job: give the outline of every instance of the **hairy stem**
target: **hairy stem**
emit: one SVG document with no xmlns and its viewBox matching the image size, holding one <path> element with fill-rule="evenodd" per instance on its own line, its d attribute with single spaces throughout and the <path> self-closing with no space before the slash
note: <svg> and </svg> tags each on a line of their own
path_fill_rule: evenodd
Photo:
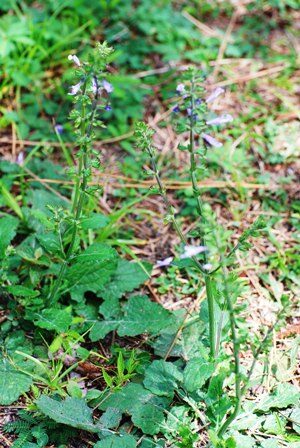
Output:
<svg viewBox="0 0 300 448">
<path fill-rule="evenodd" d="M 203 204 L 200 191 L 198 185 L 196 171 L 197 167 L 195 157 L 195 147 L 194 124 L 194 110 L 195 106 L 194 101 L 194 81 L 192 81 L 191 88 L 191 102 L 190 125 L 189 147 L 190 161 L 190 174 L 193 191 L 193 195 L 197 204 L 198 213 L 202 223 L 205 224 L 205 217 L 203 211 Z M 211 358 L 214 358 L 216 353 L 216 330 L 215 319 L 214 300 L 211 276 L 209 274 L 205 276 L 205 286 L 208 305 L 209 325 L 209 330 L 210 352 Z M 201 245 L 206 246 L 206 242 L 204 232 L 202 232 L 201 239 Z M 204 263 L 207 263 L 207 259 L 206 252 L 204 252 Z"/>
<path fill-rule="evenodd" d="M 71 240 L 64 260 L 62 264 L 57 278 L 49 299 L 51 304 L 55 299 L 58 291 L 60 287 L 67 267 L 74 250 L 76 240 L 78 225 L 78 221 L 81 217 L 84 200 L 88 183 L 88 176 L 89 144 L 86 140 L 80 147 L 80 154 L 81 152 L 78 168 L 78 172 L 75 187 L 73 205 L 72 204 L 73 222 Z M 80 131 L 83 138 L 85 135 L 88 140 L 92 133 L 95 114 L 97 109 L 98 91 L 96 92 L 92 106 L 90 120 L 88 127 L 86 127 L 86 107 L 83 102 L 81 113 L 81 126 Z M 83 88 L 83 97 L 86 92 L 86 82 Z"/>
</svg>

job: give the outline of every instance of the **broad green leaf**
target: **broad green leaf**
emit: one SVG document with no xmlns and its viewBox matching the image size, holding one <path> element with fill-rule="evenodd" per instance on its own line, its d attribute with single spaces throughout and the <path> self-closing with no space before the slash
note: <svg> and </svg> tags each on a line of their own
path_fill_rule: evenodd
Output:
<svg viewBox="0 0 300 448">
<path fill-rule="evenodd" d="M 126 305 L 124 307 L 124 316 L 120 323 L 118 330 L 118 334 L 121 336 L 134 336 L 145 333 L 155 334 L 159 333 L 162 329 L 171 324 L 173 318 L 172 314 L 159 304 L 151 301 L 147 296 L 135 296 L 130 298 Z"/>
<path fill-rule="evenodd" d="M 58 423 L 64 424 L 76 428 L 95 433 L 99 432 L 104 427 L 101 425 L 93 423 L 92 409 L 88 407 L 85 400 L 80 398 L 74 398 L 68 397 L 62 401 L 55 400 L 43 394 L 36 402 L 38 409 L 45 415 Z"/>
<path fill-rule="evenodd" d="M 120 390 L 111 395 L 100 405 L 100 409 L 105 410 L 108 408 L 112 407 L 117 409 L 124 413 L 131 415 L 133 423 L 146 434 L 157 434 L 160 430 L 160 426 L 164 419 L 164 410 L 168 405 L 170 401 L 167 397 L 158 397 L 147 390 L 140 384 L 134 383 L 130 383 Z"/>
<path fill-rule="evenodd" d="M 18 219 L 15 218 L 10 216 L 8 216 L 0 219 L 0 259 L 4 257 L 6 248 L 10 243 L 16 234 L 16 230 L 18 226 Z"/>
<path fill-rule="evenodd" d="M 28 376 L 20 372 L 12 367 L 5 359 L 0 362 L 0 405 L 9 405 L 16 401 L 23 393 L 28 392 L 32 383 L 32 379 Z"/>
<path fill-rule="evenodd" d="M 178 384 L 182 382 L 183 378 L 182 374 L 179 370 L 173 363 L 162 360 L 156 360 L 145 370 L 145 378 L 143 382 L 144 386 L 153 393 L 160 396 L 164 396 L 173 397 L 174 393 L 178 386 Z"/>
<path fill-rule="evenodd" d="M 115 408 L 107 408 L 100 418 L 99 421 L 103 426 L 105 428 L 109 429 L 116 428 L 120 423 L 122 416 L 122 412 Z"/>
<path fill-rule="evenodd" d="M 40 235 L 37 235 L 37 238 L 42 247 L 49 253 L 52 254 L 61 254 L 62 252 L 61 242 L 57 233 L 49 233 L 51 232 Z"/>
<path fill-rule="evenodd" d="M 263 448 L 282 448 L 282 445 L 278 443 L 278 441 L 273 438 L 270 438 L 266 440 L 261 440 L 260 443 L 260 447 Z"/>
<path fill-rule="evenodd" d="M 30 288 L 25 287 L 21 285 L 13 285 L 7 287 L 7 291 L 14 296 L 19 297 L 29 298 L 33 298 L 39 296 L 40 294 L 40 292 L 39 291 L 35 291 Z"/>
<path fill-rule="evenodd" d="M 100 289 L 99 294 L 103 299 L 108 300 L 121 298 L 123 294 L 127 292 L 131 292 L 142 284 L 150 277 L 151 271 L 151 266 L 149 263 L 145 263 L 141 264 L 128 261 L 123 259 L 119 259 L 118 263 L 117 268 L 108 285 Z"/>
<path fill-rule="evenodd" d="M 149 300 L 149 298 L 145 296 L 133 296 L 129 300 L 123 308 L 123 315 L 121 312 L 118 316 L 101 320 L 95 322 L 91 330 L 90 335 L 91 340 L 94 341 L 104 338 L 109 332 L 117 329 L 119 336 L 133 336 L 144 333 L 157 334 L 163 328 L 172 322 L 173 316 L 170 312 L 166 310 L 160 305 Z M 107 301 L 107 313 L 109 316 L 109 301 Z M 99 310 L 103 310 L 101 306 Z"/>
<path fill-rule="evenodd" d="M 72 316 L 68 311 L 64 309 L 49 308 L 43 310 L 40 312 L 34 314 L 34 322 L 36 326 L 49 330 L 53 330 L 59 333 L 63 333 L 67 331 L 72 321 Z"/>
<path fill-rule="evenodd" d="M 94 243 L 76 257 L 72 265 L 67 269 L 66 278 L 69 284 L 69 288 L 73 299 L 79 301 L 82 299 L 86 291 L 91 291 L 95 293 L 108 282 L 116 270 L 118 254 L 114 249 L 107 245 L 99 243 Z"/>
<path fill-rule="evenodd" d="M 98 213 L 93 213 L 87 218 L 83 218 L 81 221 L 81 225 L 84 230 L 91 229 L 96 230 L 105 227 L 109 222 L 109 218 L 106 216 L 102 214 Z"/>
<path fill-rule="evenodd" d="M 90 340 L 94 342 L 104 338 L 108 333 L 118 328 L 119 323 L 117 321 L 113 320 L 102 320 L 95 322 L 95 323 L 91 329 L 89 336 L 90 336 Z"/>
<path fill-rule="evenodd" d="M 256 406 L 256 410 L 266 412 L 273 408 L 281 409 L 297 403 L 300 397 L 300 391 L 296 387 L 291 384 L 287 383 L 280 383 L 273 394 L 266 397 L 262 399 L 258 405 Z"/>
<path fill-rule="evenodd" d="M 200 358 L 194 358 L 189 361 L 186 366 L 184 370 L 184 386 L 186 387 L 187 391 L 192 392 L 197 390 L 201 388 L 210 377 L 215 369 L 214 364 L 206 361 L 205 359 L 198 357 Z"/>
<path fill-rule="evenodd" d="M 234 440 L 236 448 L 256 448 L 256 440 L 250 436 L 248 436 L 241 434 L 237 432 L 234 432 L 232 439 Z M 227 442 L 228 438 L 226 441 Z"/>
<path fill-rule="evenodd" d="M 135 448 L 137 443 L 134 437 L 130 435 L 126 435 L 122 436 L 113 435 L 113 436 L 107 438 L 101 441 L 97 442 L 94 446 L 94 448 Z"/>
</svg>

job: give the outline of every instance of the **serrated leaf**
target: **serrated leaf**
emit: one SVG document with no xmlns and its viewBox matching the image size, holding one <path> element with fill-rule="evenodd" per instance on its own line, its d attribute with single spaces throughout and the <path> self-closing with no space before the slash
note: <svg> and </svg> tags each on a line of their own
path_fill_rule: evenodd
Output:
<svg viewBox="0 0 300 448">
<path fill-rule="evenodd" d="M 121 336 L 134 336 L 145 333 L 156 334 L 161 330 L 172 323 L 173 317 L 171 313 L 160 305 L 160 304 L 150 301 L 148 297 L 144 296 L 135 296 L 130 298 L 126 305 L 124 307 L 124 316 L 120 323 L 118 330 L 118 334 Z"/>
<path fill-rule="evenodd" d="M 21 395 L 29 390 L 32 383 L 32 379 L 30 377 L 15 369 L 4 359 L 0 364 L 0 405 L 9 405 L 16 401 Z"/>
<path fill-rule="evenodd" d="M 95 323 L 91 329 L 89 336 L 90 336 L 90 340 L 94 342 L 104 338 L 108 333 L 118 328 L 119 322 L 118 322 L 114 320 L 102 320 L 95 322 Z"/>
<path fill-rule="evenodd" d="M 68 311 L 64 309 L 49 308 L 43 310 L 40 312 L 34 314 L 34 322 L 36 326 L 49 330 L 53 330 L 59 333 L 63 333 L 67 331 L 72 321 L 72 316 Z"/>
<path fill-rule="evenodd" d="M 92 409 L 88 407 L 85 400 L 80 398 L 74 398 L 68 397 L 62 401 L 58 401 L 44 395 L 42 395 L 36 402 L 38 409 L 45 415 L 58 423 L 70 426 L 79 429 L 85 430 L 94 433 L 100 432 L 103 426 L 98 424 L 98 425 L 94 423 L 92 415 Z"/>
<path fill-rule="evenodd" d="M 73 299 L 79 301 L 83 298 L 85 292 L 90 291 L 95 293 L 108 282 L 116 270 L 118 254 L 114 249 L 107 245 L 99 243 L 94 243 L 76 257 L 72 265 L 67 269 L 66 278 L 69 284 L 69 288 Z"/>
<path fill-rule="evenodd" d="M 117 268 L 110 281 L 108 285 L 101 289 L 98 293 L 103 299 L 108 300 L 117 299 L 121 298 L 123 294 L 127 292 L 131 292 L 145 282 L 149 277 L 151 273 L 151 264 L 147 263 L 140 264 L 128 261 L 123 259 L 119 259 L 118 263 Z"/>
<path fill-rule="evenodd" d="M 273 408 L 281 409 L 297 403 L 300 397 L 300 393 L 298 389 L 290 383 L 286 383 L 279 384 L 274 393 L 262 399 L 260 403 L 256 406 L 256 410 L 266 412 Z"/>
<path fill-rule="evenodd" d="M 183 378 L 182 374 L 179 370 L 173 363 L 162 360 L 156 360 L 145 370 L 145 378 L 143 382 L 144 386 L 153 393 L 160 396 L 164 396 L 173 397 L 174 393 L 178 386 L 178 384 L 182 382 Z"/>
<path fill-rule="evenodd" d="M 100 405 L 100 409 L 105 410 L 110 407 L 114 407 L 118 409 L 123 413 L 131 415 L 133 423 L 145 433 L 153 435 L 158 433 L 160 430 L 160 426 L 164 419 L 164 410 L 171 400 L 165 397 L 158 397 L 147 390 L 140 384 L 134 383 L 130 383 L 120 390 L 111 395 Z"/>
<path fill-rule="evenodd" d="M 0 219 L 0 259 L 4 257 L 6 249 L 16 234 L 16 230 L 18 226 L 19 221 L 16 218 L 9 216 Z"/>
<path fill-rule="evenodd" d="M 160 305 L 149 300 L 149 298 L 145 296 L 133 296 L 129 300 L 123 308 L 123 316 L 121 312 L 118 316 L 98 321 L 95 322 L 90 332 L 90 337 L 92 341 L 102 339 L 111 331 L 116 330 L 120 336 L 134 336 L 145 333 L 156 334 L 163 328 L 171 324 L 174 316 Z"/>
<path fill-rule="evenodd" d="M 213 363 L 208 362 L 202 358 L 192 358 L 187 364 L 184 370 L 184 386 L 186 387 L 187 391 L 192 392 L 197 390 L 201 388 L 210 377 L 214 371 L 215 368 Z"/>
<path fill-rule="evenodd" d="M 104 440 L 97 442 L 94 446 L 94 448 L 121 448 L 119 447 L 126 448 L 135 448 L 137 443 L 134 437 L 130 435 L 124 435 L 116 436 L 118 435 L 113 435 L 113 436 L 105 438 Z"/>
</svg>

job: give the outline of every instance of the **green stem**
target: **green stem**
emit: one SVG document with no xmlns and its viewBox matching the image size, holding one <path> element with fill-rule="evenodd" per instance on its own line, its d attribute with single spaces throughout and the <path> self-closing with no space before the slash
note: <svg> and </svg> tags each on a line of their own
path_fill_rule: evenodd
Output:
<svg viewBox="0 0 300 448">
<path fill-rule="evenodd" d="M 235 318 L 235 314 L 233 305 L 231 300 L 230 295 L 228 288 L 226 267 L 225 266 L 223 257 L 222 256 L 221 261 L 222 277 L 223 281 L 224 293 L 225 300 L 229 314 L 231 334 L 233 347 L 234 366 L 235 382 L 235 403 L 234 408 L 221 427 L 218 432 L 218 436 L 221 438 L 225 433 L 230 425 L 235 419 L 240 412 L 242 396 L 241 382 L 240 363 L 239 352 L 240 354 L 240 345 L 238 340 L 238 336 L 236 330 L 237 326 Z"/>
<path fill-rule="evenodd" d="M 49 300 L 51 304 L 54 301 L 57 293 L 60 287 L 67 267 L 73 252 L 76 240 L 77 233 L 78 221 L 81 217 L 84 200 L 88 183 L 88 143 L 86 140 L 80 148 L 81 155 L 78 167 L 78 173 L 75 188 L 74 199 L 73 201 L 72 212 L 74 216 L 74 223 L 73 223 L 71 239 L 66 255 L 65 259 L 61 266 L 57 279 L 53 288 Z M 82 106 L 81 117 L 81 137 L 87 136 L 87 140 L 91 135 L 93 128 L 93 123 L 97 109 L 98 93 L 97 91 L 94 99 L 88 128 L 86 128 L 86 107 L 84 102 Z M 86 92 L 86 81 L 83 88 L 83 97 Z"/>
<path fill-rule="evenodd" d="M 194 147 L 195 149 L 194 126 L 194 81 L 192 81 L 191 88 L 191 103 L 190 126 L 189 148 L 190 160 L 190 175 L 192 183 L 193 195 L 196 201 L 199 216 L 203 224 L 205 224 L 205 217 L 203 211 L 203 205 L 200 191 L 197 180 L 196 171 L 197 167 L 195 158 L 195 154 Z M 205 283 L 207 300 L 208 304 L 209 326 L 210 353 L 212 360 L 215 356 L 216 352 L 216 330 L 215 319 L 214 300 L 212 284 L 211 278 L 209 273 L 205 277 Z M 206 246 L 206 242 L 204 232 L 202 232 L 201 239 L 201 245 Z M 204 252 L 204 263 L 207 263 L 207 259 L 206 252 Z"/>
</svg>

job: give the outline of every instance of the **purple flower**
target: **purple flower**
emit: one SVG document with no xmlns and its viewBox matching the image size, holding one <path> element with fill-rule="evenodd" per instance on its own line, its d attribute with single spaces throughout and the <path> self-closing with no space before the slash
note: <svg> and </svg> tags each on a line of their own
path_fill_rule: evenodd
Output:
<svg viewBox="0 0 300 448">
<path fill-rule="evenodd" d="M 173 107 L 172 111 L 175 113 L 179 113 L 180 111 L 180 109 L 178 105 L 177 105 Z"/>
<path fill-rule="evenodd" d="M 68 60 L 70 60 L 74 62 L 76 66 L 77 65 L 79 68 L 81 65 L 79 58 L 75 55 L 70 55 L 72 54 L 68 55 Z"/>
<path fill-rule="evenodd" d="M 201 135 L 203 139 L 209 146 L 218 147 L 222 147 L 222 143 L 217 140 L 213 137 L 208 134 L 202 133 Z"/>
<path fill-rule="evenodd" d="M 208 250 L 206 246 L 199 246 L 187 245 L 184 247 L 184 251 L 183 253 L 180 257 L 181 259 L 190 258 Z"/>
<path fill-rule="evenodd" d="M 209 271 L 211 270 L 213 266 L 212 265 L 211 263 L 207 263 L 202 266 L 204 270 Z"/>
<path fill-rule="evenodd" d="M 178 84 L 176 88 L 176 92 L 179 94 L 181 94 L 185 93 L 185 85 L 183 83 L 179 83 L 181 84 Z"/>
<path fill-rule="evenodd" d="M 163 260 L 158 260 L 155 266 L 158 267 L 164 267 L 168 266 L 172 263 L 173 259 L 173 257 L 169 257 Z"/>
<path fill-rule="evenodd" d="M 108 104 L 103 108 L 107 111 L 111 111 L 112 109 L 111 105 Z"/>
<path fill-rule="evenodd" d="M 208 97 L 206 100 L 206 103 L 209 103 L 215 100 L 219 96 L 225 92 L 225 90 L 223 88 L 219 87 L 217 87 Z"/>
<path fill-rule="evenodd" d="M 107 93 L 111 93 L 113 92 L 113 88 L 112 84 L 105 80 L 103 80 L 102 83 L 103 88 Z"/>
<path fill-rule="evenodd" d="M 187 108 L 187 115 L 190 116 L 192 115 L 192 108 L 188 107 L 190 108 Z"/>
<path fill-rule="evenodd" d="M 202 102 L 202 100 L 198 98 L 198 99 L 195 100 L 195 104 L 198 105 L 200 105 Z"/>
<path fill-rule="evenodd" d="M 77 94 L 80 91 L 82 83 L 81 81 L 75 85 L 71 86 L 71 90 L 68 94 L 68 95 L 72 95 L 73 96 Z"/>
<path fill-rule="evenodd" d="M 20 166 L 22 166 L 24 162 L 24 152 L 21 151 L 17 156 L 16 163 Z"/>
<path fill-rule="evenodd" d="M 206 124 L 209 125 L 219 125 L 231 122 L 233 119 L 233 117 L 229 114 L 224 114 L 220 116 L 213 119 L 207 121 Z"/>
<path fill-rule="evenodd" d="M 63 125 L 59 124 L 56 124 L 54 127 L 55 131 L 59 134 L 62 134 L 64 130 L 64 129 Z"/>
</svg>

